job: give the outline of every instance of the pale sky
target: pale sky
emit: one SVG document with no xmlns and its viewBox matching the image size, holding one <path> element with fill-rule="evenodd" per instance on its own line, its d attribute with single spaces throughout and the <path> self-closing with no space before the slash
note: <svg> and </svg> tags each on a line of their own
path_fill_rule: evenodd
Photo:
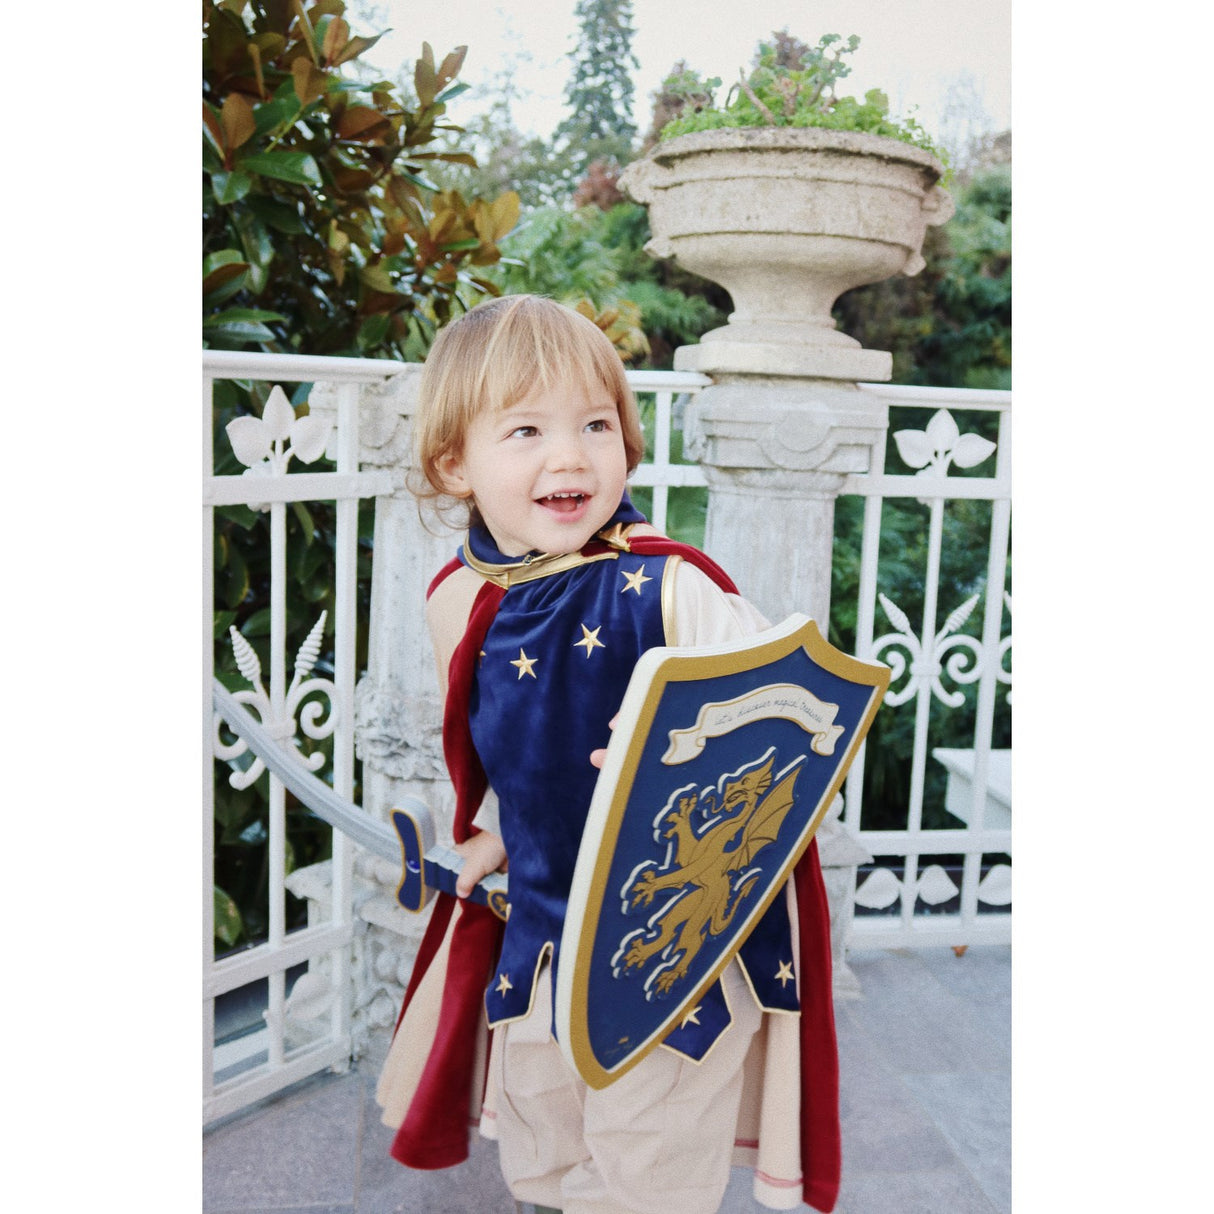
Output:
<svg viewBox="0 0 1214 1214">
<path fill-rule="evenodd" d="M 811 45 L 824 33 L 857 34 L 862 43 L 851 59 L 853 73 L 841 83 L 842 92 L 861 97 L 868 88 L 884 88 L 897 114 L 917 104 L 919 121 L 938 135 L 940 114 L 950 85 L 967 80 L 995 131 L 1011 126 L 1011 0 L 744 0 L 727 8 L 715 0 L 633 0 L 634 51 L 641 65 L 633 74 L 636 91 L 633 120 L 643 132 L 649 124 L 650 95 L 680 57 L 704 76 L 720 75 L 726 88 L 749 63 L 759 40 L 784 27 Z M 393 29 L 365 58 L 394 76 L 401 65 L 418 57 L 422 41 L 429 41 L 439 59 L 458 44 L 468 44 L 469 53 L 461 78 L 473 84 L 496 73 L 513 53 L 526 53 L 532 62 L 518 71 L 517 82 L 530 96 L 516 107 L 514 119 L 522 129 L 547 136 L 562 116 L 562 95 L 569 76 L 568 55 L 576 43 L 575 0 L 516 0 L 507 7 L 498 0 L 450 0 L 424 6 L 410 0 L 371 0 Z M 452 109 L 457 122 L 470 102 L 460 98 Z"/>
</svg>

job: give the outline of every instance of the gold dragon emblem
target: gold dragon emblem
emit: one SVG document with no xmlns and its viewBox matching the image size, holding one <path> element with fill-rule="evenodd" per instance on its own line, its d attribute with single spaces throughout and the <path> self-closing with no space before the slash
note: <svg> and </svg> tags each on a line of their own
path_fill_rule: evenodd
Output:
<svg viewBox="0 0 1214 1214">
<path fill-rule="evenodd" d="M 784 821 L 794 804 L 793 789 L 805 758 L 803 754 L 778 775 L 773 788 L 774 747 L 759 759 L 721 777 L 715 785 L 699 790 L 692 784 L 674 792 L 653 824 L 655 841 L 668 843 L 666 863 L 658 866 L 647 860 L 634 870 L 621 892 L 626 912 L 651 905 L 658 893 L 672 893 L 643 929 L 625 935 L 612 961 L 615 976 L 642 969 L 656 958 L 660 961 L 646 981 L 646 998 L 668 993 L 686 974 L 708 937 L 725 933 L 764 869 L 754 863 L 758 852 L 776 840 Z"/>
</svg>

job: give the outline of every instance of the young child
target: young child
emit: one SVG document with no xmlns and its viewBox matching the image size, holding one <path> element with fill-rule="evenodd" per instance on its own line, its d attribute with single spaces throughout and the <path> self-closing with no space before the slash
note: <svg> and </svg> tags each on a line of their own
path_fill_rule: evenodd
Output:
<svg viewBox="0 0 1214 1214">
<path fill-rule="evenodd" d="M 567 1066 L 552 1035 L 552 1000 L 563 916 L 600 753 L 638 657 L 653 645 L 719 644 L 767 626 L 705 554 L 660 536 L 630 503 L 625 484 L 644 452 L 634 397 L 612 344 L 590 320 L 539 296 L 512 296 L 481 304 L 439 334 L 422 373 L 415 444 L 427 496 L 464 502 L 470 524 L 463 547 L 432 583 L 426 609 L 444 698 L 443 748 L 456 792 L 454 837 L 464 860 L 461 896 L 485 873 L 508 868 L 511 915 L 504 926 L 483 907 L 438 894 L 377 1092 L 386 1124 L 398 1129 L 391 1154 L 409 1167 L 444 1168 L 467 1159 L 469 1125 L 498 1140 L 502 1170 L 514 1198 L 576 1214 L 710 1214 L 718 1209 L 733 1162 L 755 1167 L 755 1198 L 772 1209 L 833 1208 L 839 1181 L 838 1095 L 827 908 L 815 845 L 707 999 L 703 1025 L 694 1014 L 635 1067 L 602 1091 L 590 1089 Z"/>
</svg>

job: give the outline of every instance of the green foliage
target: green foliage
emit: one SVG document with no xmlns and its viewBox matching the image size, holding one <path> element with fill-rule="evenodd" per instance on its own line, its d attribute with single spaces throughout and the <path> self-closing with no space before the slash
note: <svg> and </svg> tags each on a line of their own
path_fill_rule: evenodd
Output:
<svg viewBox="0 0 1214 1214">
<path fill-rule="evenodd" d="M 467 295 L 493 290 L 479 273 L 498 259 L 497 241 L 517 222 L 518 200 L 507 193 L 493 202 L 438 190 L 424 175 L 434 162 L 468 163 L 468 152 L 432 146 L 440 132 L 455 129 L 443 121 L 448 102 L 467 87 L 455 82 L 467 49 L 461 46 L 437 63 L 428 43 L 413 68 L 417 106 L 405 106 L 389 82 L 354 80 L 348 70 L 379 38 L 352 36 L 342 0 L 270 0 L 225 4 L 203 0 L 203 164 L 204 340 L 211 347 L 417 357 L 423 354 L 435 329 Z"/>
<path fill-rule="evenodd" d="M 997 163 L 976 170 L 969 180 L 954 188 L 956 214 L 945 226 L 928 229 L 922 252 L 927 266 L 915 277 L 900 276 L 844 293 L 833 310 L 839 328 L 870 348 L 893 352 L 893 382 L 951 387 L 1010 388 L 1011 367 L 1011 164 Z"/>
<path fill-rule="evenodd" d="M 477 297 L 497 290 L 482 274 L 501 257 L 496 243 L 516 224 L 520 200 L 509 191 L 491 201 L 440 188 L 427 177 L 435 165 L 474 166 L 473 157 L 453 140 L 459 129 L 446 121 L 447 105 L 467 87 L 457 81 L 467 48 L 458 48 L 437 62 L 428 43 L 413 68 L 409 103 L 390 82 L 359 77 L 359 58 L 378 38 L 352 35 L 342 0 L 203 0 L 203 330 L 204 346 L 421 359 L 437 326 Z M 266 930 L 268 792 L 265 778 L 240 791 L 220 777 L 216 784 L 217 944 L 228 948 L 256 941 Z M 269 516 L 242 506 L 215 510 L 216 675 L 231 688 L 245 688 L 226 638 L 234 624 L 269 666 Z M 287 653 L 295 653 L 322 611 L 329 612 L 318 673 L 331 673 L 334 600 L 336 508 L 325 502 L 293 505 L 287 515 Z M 217 385 L 213 423 L 217 474 L 242 472 L 222 437 L 224 425 L 235 416 L 262 413 L 269 385 L 225 381 Z M 310 864 L 328 856 L 329 831 L 318 819 L 288 800 L 288 863 Z M 360 510 L 359 612 L 367 618 L 372 515 Z M 288 926 L 301 924 L 305 907 L 289 899 Z M 302 411 L 309 385 L 301 385 L 293 402 Z"/>
<path fill-rule="evenodd" d="M 601 213 L 592 207 L 573 211 L 553 206 L 538 209 L 527 215 L 512 234 L 502 242 L 504 259 L 492 273 L 504 294 L 537 293 L 561 299 L 588 296 L 602 303 L 613 297 L 618 278 L 618 252 L 603 241 Z"/>
<path fill-rule="evenodd" d="M 235 900 L 219 886 L 215 886 L 213 895 L 214 913 L 214 933 L 217 940 L 230 947 L 236 944 L 243 930 L 243 920 Z"/>
<path fill-rule="evenodd" d="M 570 304 L 587 298 L 599 309 L 616 308 L 628 303 L 639 309 L 639 323 L 649 344 L 649 356 L 637 365 L 669 368 L 675 347 L 695 342 L 707 330 L 723 323 L 726 293 L 666 262 L 655 261 L 643 248 L 650 235 L 646 208 L 632 203 L 622 203 L 605 211 L 590 206 L 571 211 L 556 207 L 541 208 L 528 214 L 515 232 L 502 241 L 503 261 L 490 272 L 503 294 L 540 293 Z"/>
<path fill-rule="evenodd" d="M 748 77 L 744 71 L 719 105 L 714 98 L 722 83 L 718 77 L 704 79 L 684 65 L 664 81 L 663 90 L 684 100 L 682 112 L 662 128 L 661 138 L 714 129 L 774 126 L 809 127 L 859 131 L 898 139 L 943 157 L 924 129 L 913 117 L 898 119 L 890 117 L 888 97 L 878 89 L 868 90 L 863 101 L 836 95 L 835 85 L 851 72 L 845 57 L 855 52 L 861 41 L 854 34 L 844 42 L 839 34 L 825 34 L 814 48 L 783 35 L 759 44 L 755 65 Z"/>
<path fill-rule="evenodd" d="M 629 159 L 637 131 L 629 116 L 635 89 L 629 72 L 640 65 L 632 49 L 632 0 L 578 0 L 575 10 L 579 25 L 578 44 L 572 55 L 572 74 L 564 94 L 569 115 L 559 124 L 554 137 L 562 148 L 574 182 L 581 178 L 594 160 L 609 160 L 621 165 Z"/>
<path fill-rule="evenodd" d="M 468 121 L 465 129 L 467 137 L 475 140 L 477 164 L 473 166 L 449 165 L 434 174 L 436 179 L 455 183 L 466 192 L 492 195 L 508 190 L 517 195 L 523 212 L 566 202 L 575 186 L 574 172 L 554 152 L 551 142 L 537 136 L 524 135 L 517 127 L 507 107 L 499 107 L 485 112 Z"/>
</svg>

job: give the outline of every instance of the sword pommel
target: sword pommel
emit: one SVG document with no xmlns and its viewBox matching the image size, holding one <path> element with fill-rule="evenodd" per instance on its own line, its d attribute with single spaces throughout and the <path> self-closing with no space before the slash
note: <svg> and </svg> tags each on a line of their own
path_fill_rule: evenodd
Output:
<svg viewBox="0 0 1214 1214">
<path fill-rule="evenodd" d="M 422 802 L 410 799 L 405 808 L 393 810 L 392 821 L 400 839 L 402 850 L 402 880 L 397 892 L 398 902 L 407 910 L 417 912 L 423 909 L 435 891 L 426 881 L 425 864 L 426 853 L 434 846 L 434 825 L 428 809 Z"/>
</svg>

